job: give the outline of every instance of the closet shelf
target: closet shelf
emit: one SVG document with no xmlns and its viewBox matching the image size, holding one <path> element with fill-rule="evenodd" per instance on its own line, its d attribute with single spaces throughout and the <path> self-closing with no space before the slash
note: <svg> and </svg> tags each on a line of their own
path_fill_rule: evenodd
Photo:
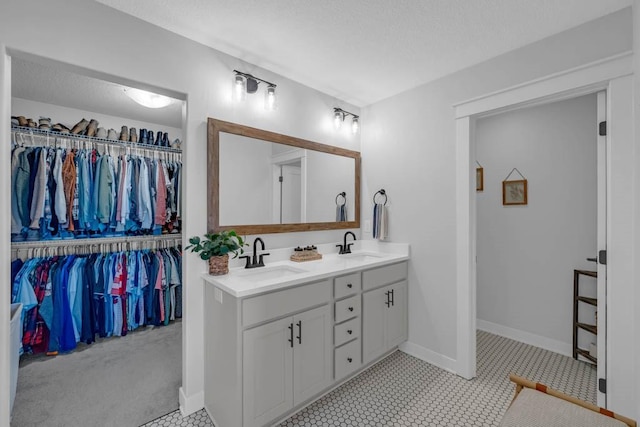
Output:
<svg viewBox="0 0 640 427">
<path fill-rule="evenodd" d="M 589 351 L 583 349 L 578 346 L 578 331 L 581 329 L 595 335 L 598 334 L 597 325 L 585 323 L 579 321 L 579 303 L 582 303 L 593 306 L 597 308 L 598 304 L 597 298 L 581 295 L 580 288 L 580 276 L 587 276 L 593 278 L 597 278 L 597 271 L 574 269 L 574 287 L 573 310 L 573 358 L 578 360 L 578 356 L 582 356 L 588 360 L 597 364 L 597 359 L 589 354 Z M 596 312 L 596 324 L 597 322 L 597 310 Z"/>
<path fill-rule="evenodd" d="M 56 132 L 28 127 L 12 126 L 12 132 L 22 134 L 28 136 L 36 135 L 51 138 L 68 139 L 81 141 L 93 144 L 100 144 L 114 146 L 124 148 L 140 149 L 154 151 L 181 154 L 182 150 L 169 147 L 164 147 L 133 142 L 113 140 L 74 134 Z"/>
<path fill-rule="evenodd" d="M 582 302 L 595 306 L 597 306 L 597 298 L 586 297 L 584 296 L 578 296 L 577 299 Z"/>
<path fill-rule="evenodd" d="M 574 270 L 577 274 L 584 275 L 595 278 L 597 278 L 597 271 L 581 270 Z"/>
<path fill-rule="evenodd" d="M 587 359 L 592 362 L 597 364 L 597 358 L 590 355 L 590 353 L 586 350 L 581 348 L 577 348 L 576 350 L 577 354 Z"/>
<path fill-rule="evenodd" d="M 71 239 L 49 240 L 28 241 L 20 242 L 11 242 L 11 248 L 14 249 L 42 248 L 64 246 L 97 246 L 106 244 L 140 242 L 153 241 L 169 241 L 182 239 L 182 233 L 175 233 L 173 234 L 154 235 L 132 236 L 100 237 L 98 238 Z"/>
<path fill-rule="evenodd" d="M 595 325 L 591 325 L 583 323 L 578 322 L 576 325 L 578 327 L 585 330 L 590 332 L 594 334 L 597 334 L 597 328 Z"/>
</svg>

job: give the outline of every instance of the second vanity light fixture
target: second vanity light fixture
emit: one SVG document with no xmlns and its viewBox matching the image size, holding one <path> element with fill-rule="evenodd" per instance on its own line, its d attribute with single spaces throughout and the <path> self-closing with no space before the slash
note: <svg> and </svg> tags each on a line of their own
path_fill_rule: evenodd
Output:
<svg viewBox="0 0 640 427">
<path fill-rule="evenodd" d="M 353 117 L 352 120 L 352 124 L 351 129 L 353 134 L 357 134 L 359 130 L 359 116 L 355 114 L 342 109 L 338 107 L 334 107 L 334 125 L 336 129 L 340 128 L 345 119 L 345 117 L 349 115 Z"/>
<path fill-rule="evenodd" d="M 249 74 L 236 70 L 232 70 L 235 74 L 233 91 L 235 100 L 242 101 L 246 99 L 246 94 L 253 94 L 257 92 L 258 86 L 261 82 L 267 85 L 265 92 L 265 103 L 264 105 L 266 110 L 274 110 L 276 107 L 276 84 L 272 83 Z"/>
</svg>

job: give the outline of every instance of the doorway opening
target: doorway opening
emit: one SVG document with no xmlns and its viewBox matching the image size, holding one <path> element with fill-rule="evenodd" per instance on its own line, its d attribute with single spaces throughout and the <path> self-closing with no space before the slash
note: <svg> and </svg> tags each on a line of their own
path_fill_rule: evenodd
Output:
<svg viewBox="0 0 640 427">
<path fill-rule="evenodd" d="M 11 238 L 0 243 L 12 259 L 12 286 L 22 297 L 30 290 L 35 298 L 11 298 L 25 307 L 18 331 L 24 332 L 17 342 L 21 352 L 12 422 L 19 424 L 36 424 L 40 418 L 59 425 L 103 424 L 105 420 L 142 424 L 179 407 L 177 392 L 182 382 L 182 320 L 181 253 L 182 142 L 185 134 L 186 96 L 154 88 L 154 92 L 170 100 L 170 105 L 157 111 L 138 104 L 128 97 L 136 84 L 97 72 L 18 52 L 10 56 L 11 158 L 27 153 L 35 184 L 27 184 L 32 209 L 12 225 Z M 42 212 L 31 194 L 44 194 Z M 3 183 L 16 196 L 13 179 Z M 98 189 L 104 189 L 101 201 L 92 199 Z M 114 416 L 109 407 L 127 408 Z M 132 205 L 144 199 L 145 211 Z M 13 200 L 4 200 L 5 206 L 13 207 Z M 56 170 L 64 164 L 60 180 Z M 136 219 L 124 211 L 138 213 Z M 126 188 L 135 188 L 135 196 Z"/>
<path fill-rule="evenodd" d="M 597 149 L 607 143 L 599 140 L 598 129 L 599 107 L 604 117 L 606 93 L 590 94 L 541 105 L 507 111 L 476 119 L 474 132 L 475 160 L 482 165 L 483 185 L 476 193 L 476 221 L 477 327 L 483 337 L 488 332 L 548 350 L 519 355 L 513 358 L 548 358 L 550 362 L 532 372 L 528 371 L 537 361 L 520 365 L 518 375 L 531 377 L 557 388 L 567 387 L 567 391 L 595 404 L 597 388 L 596 361 L 604 361 L 604 355 L 598 358 L 597 349 L 606 349 L 603 323 L 605 318 L 604 305 L 597 295 L 597 281 L 593 276 L 580 277 L 580 298 L 574 296 L 574 270 L 585 271 L 597 275 L 597 265 L 592 260 L 598 248 L 598 228 L 606 232 L 606 190 L 599 194 L 599 189 L 606 189 L 606 170 L 599 171 L 598 165 L 606 163 L 606 153 Z M 573 360 L 573 308 L 578 312 L 576 334 L 579 362 Z M 576 381 L 570 385 L 557 374 L 557 369 L 569 370 Z M 521 185 L 521 200 L 511 200 L 511 190 Z M 598 203 L 603 205 L 603 217 L 599 217 Z M 562 354 L 566 358 L 556 357 L 551 352 Z M 596 310 L 600 321 L 596 327 Z"/>
</svg>

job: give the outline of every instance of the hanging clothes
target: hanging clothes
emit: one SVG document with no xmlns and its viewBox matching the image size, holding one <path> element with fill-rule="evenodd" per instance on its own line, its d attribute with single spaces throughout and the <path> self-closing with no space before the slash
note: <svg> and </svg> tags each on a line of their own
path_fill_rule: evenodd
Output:
<svg viewBox="0 0 640 427">
<path fill-rule="evenodd" d="M 29 353 L 44 353 L 51 355 L 73 351 L 80 341 L 90 345 L 97 337 L 124 336 L 130 331 L 146 325 L 162 326 L 182 316 L 181 252 L 174 248 L 156 250 L 145 250 L 83 256 L 73 255 L 61 257 L 35 258 L 13 264 L 12 302 L 20 302 L 24 304 L 23 331 L 23 351 Z"/>
<path fill-rule="evenodd" d="M 179 233 L 181 222 L 181 174 L 182 166 L 180 162 L 138 156 L 122 155 L 114 158 L 109 153 L 101 154 L 95 150 L 14 146 L 11 159 L 12 194 L 11 207 L 11 241 L 29 241 L 132 235 Z"/>
</svg>

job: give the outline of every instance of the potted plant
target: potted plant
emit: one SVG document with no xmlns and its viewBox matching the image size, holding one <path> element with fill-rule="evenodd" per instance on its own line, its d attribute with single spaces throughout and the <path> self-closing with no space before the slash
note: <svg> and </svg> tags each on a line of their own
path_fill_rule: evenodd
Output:
<svg viewBox="0 0 640 427">
<path fill-rule="evenodd" d="M 190 245 L 184 248 L 194 253 L 198 253 L 201 259 L 209 262 L 209 274 L 214 275 L 223 275 L 228 273 L 228 267 L 229 253 L 233 253 L 235 258 L 240 254 L 244 253 L 243 246 L 247 245 L 242 238 L 233 230 L 221 231 L 218 233 L 206 233 L 202 239 L 198 236 L 191 237 L 189 240 Z"/>
</svg>

